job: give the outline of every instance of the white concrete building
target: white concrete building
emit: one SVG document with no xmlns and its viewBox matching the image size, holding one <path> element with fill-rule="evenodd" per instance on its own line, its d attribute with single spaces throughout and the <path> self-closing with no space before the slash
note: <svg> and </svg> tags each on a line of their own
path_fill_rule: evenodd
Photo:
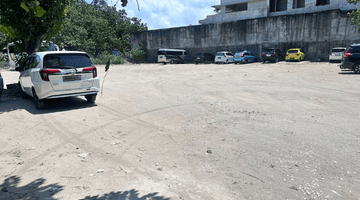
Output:
<svg viewBox="0 0 360 200">
<path fill-rule="evenodd" d="M 205 18 L 207 19 L 199 20 L 200 24 L 220 23 L 240 20 L 258 18 L 273 16 L 285 15 L 294 14 L 309 13 L 321 11 L 339 9 L 345 11 L 354 10 L 360 3 L 356 5 L 347 3 L 347 0 L 221 0 L 220 5 L 215 5 L 211 7 L 218 11 L 218 14 L 210 15 Z"/>
</svg>

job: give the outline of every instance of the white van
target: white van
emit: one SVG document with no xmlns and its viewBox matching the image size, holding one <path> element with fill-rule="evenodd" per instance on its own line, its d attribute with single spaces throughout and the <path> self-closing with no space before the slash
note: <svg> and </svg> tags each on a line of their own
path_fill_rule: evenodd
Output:
<svg viewBox="0 0 360 200">
<path fill-rule="evenodd" d="M 187 63 L 188 59 L 186 50 L 176 49 L 159 49 L 158 52 L 158 62 L 160 63 L 164 63 L 164 64 L 168 63 L 172 64 L 177 63 Z"/>
</svg>

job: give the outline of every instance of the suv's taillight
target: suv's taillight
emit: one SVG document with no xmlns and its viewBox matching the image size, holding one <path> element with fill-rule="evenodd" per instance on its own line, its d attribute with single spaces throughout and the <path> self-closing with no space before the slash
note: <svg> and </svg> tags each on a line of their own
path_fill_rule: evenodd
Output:
<svg viewBox="0 0 360 200">
<path fill-rule="evenodd" d="M 267 54 L 263 54 L 261 55 L 265 57 L 266 55 Z"/>
<path fill-rule="evenodd" d="M 58 69 L 41 69 L 39 72 L 41 77 L 43 81 L 49 81 L 49 75 L 58 73 L 62 72 Z"/>
<path fill-rule="evenodd" d="M 350 48 L 346 51 L 345 56 L 346 57 L 350 57 L 354 54 L 348 53 L 350 50 Z"/>
<path fill-rule="evenodd" d="M 295 54 L 299 56 L 300 54 L 299 53 Z"/>
<path fill-rule="evenodd" d="M 96 78 L 97 76 L 97 68 L 95 67 L 87 67 L 82 69 L 84 70 L 82 71 L 91 71 L 93 74 L 93 78 Z"/>
<path fill-rule="evenodd" d="M 276 54 L 271 54 L 272 56 L 276 56 Z"/>
</svg>

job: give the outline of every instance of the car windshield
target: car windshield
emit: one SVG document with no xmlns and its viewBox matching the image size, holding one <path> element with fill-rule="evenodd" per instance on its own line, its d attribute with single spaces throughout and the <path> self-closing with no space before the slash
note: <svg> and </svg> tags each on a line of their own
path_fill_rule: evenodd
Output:
<svg viewBox="0 0 360 200">
<path fill-rule="evenodd" d="M 217 53 L 216 56 L 223 56 L 225 54 L 223 53 Z"/>
<path fill-rule="evenodd" d="M 195 55 L 195 57 L 199 57 L 203 56 L 202 53 L 199 53 Z"/>
<path fill-rule="evenodd" d="M 165 51 L 158 51 L 158 55 L 165 55 Z"/>
<path fill-rule="evenodd" d="M 341 52 L 345 51 L 345 49 L 332 49 L 332 52 Z"/>
<path fill-rule="evenodd" d="M 300 51 L 296 50 L 289 50 L 288 53 L 298 53 Z"/>
<path fill-rule="evenodd" d="M 54 68 L 61 69 L 78 68 L 82 68 L 86 67 L 93 66 L 93 64 L 89 57 L 85 54 L 49 54 L 44 57 L 44 68 Z"/>
<path fill-rule="evenodd" d="M 263 52 L 266 53 L 273 53 L 274 51 L 274 49 L 264 49 Z"/>
</svg>

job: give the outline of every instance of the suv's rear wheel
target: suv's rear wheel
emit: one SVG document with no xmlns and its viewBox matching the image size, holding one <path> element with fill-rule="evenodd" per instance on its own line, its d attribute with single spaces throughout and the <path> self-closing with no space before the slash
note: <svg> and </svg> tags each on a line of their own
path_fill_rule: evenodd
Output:
<svg viewBox="0 0 360 200">
<path fill-rule="evenodd" d="M 354 72 L 354 73 L 359 74 L 360 74 L 360 63 L 356 63 L 353 68 Z"/>
<path fill-rule="evenodd" d="M 35 91 L 33 91 L 34 104 L 36 109 L 43 109 L 44 107 L 44 100 L 38 98 L 38 96 L 37 96 Z"/>
<path fill-rule="evenodd" d="M 229 61 L 227 59 L 225 63 L 228 64 L 229 64 Z"/>
<path fill-rule="evenodd" d="M 96 99 L 96 94 L 92 95 L 86 95 L 85 97 L 88 103 L 94 103 Z"/>
</svg>

